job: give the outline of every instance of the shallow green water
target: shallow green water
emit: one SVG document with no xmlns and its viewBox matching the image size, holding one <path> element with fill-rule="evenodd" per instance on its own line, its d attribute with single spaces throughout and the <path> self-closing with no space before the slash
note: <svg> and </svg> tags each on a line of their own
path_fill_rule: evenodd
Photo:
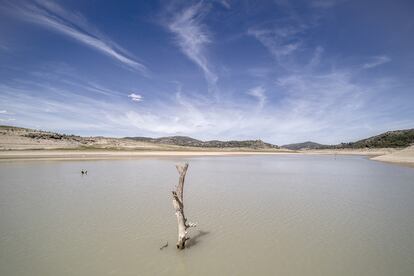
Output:
<svg viewBox="0 0 414 276">
<path fill-rule="evenodd" d="M 209 157 L 97 161 L 27 162 L 0 163 L 0 275 L 264 275 L 414 275 L 414 169 L 390 165 L 352 156 L 290 156 Z M 186 214 L 190 220 L 198 222 L 199 227 L 192 231 L 188 249 L 180 252 L 174 248 L 176 237 L 176 222 L 169 194 L 179 178 L 173 164 L 184 161 L 190 162 L 185 189 Z M 167 240 L 170 245 L 162 251 L 158 250 Z M 81 169 L 88 169 L 88 176 L 80 176 Z"/>
</svg>

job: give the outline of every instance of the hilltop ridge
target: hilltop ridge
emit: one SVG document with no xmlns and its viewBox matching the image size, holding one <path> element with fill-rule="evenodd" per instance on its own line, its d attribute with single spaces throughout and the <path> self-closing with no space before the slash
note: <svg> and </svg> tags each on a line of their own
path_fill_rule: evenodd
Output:
<svg viewBox="0 0 414 276">
<path fill-rule="evenodd" d="M 186 136 L 171 136 L 155 138 L 147 137 L 131 137 L 115 138 L 98 136 L 86 137 L 75 135 L 60 134 L 55 132 L 45 131 L 12 126 L 0 126 L 0 150 L 21 149 L 81 149 L 144 150 L 189 150 L 193 149 L 216 150 L 222 150 L 241 149 L 253 151 L 294 150 L 294 151 L 307 150 L 346 149 L 367 149 L 390 148 L 404 148 L 414 144 L 414 129 L 388 131 L 371 137 L 352 142 L 342 143 L 335 145 L 325 145 L 310 141 L 300 143 L 288 144 L 281 147 L 261 140 L 236 140 L 224 141 L 216 140 L 204 141 Z"/>
<path fill-rule="evenodd" d="M 167 137 L 154 138 L 142 137 L 125 137 L 125 139 L 130 139 L 135 141 L 148 142 L 159 144 L 171 145 L 184 146 L 195 147 L 218 148 L 240 148 L 267 149 L 276 149 L 280 148 L 276 145 L 264 142 L 261 140 L 239 140 L 223 141 L 217 140 L 203 141 L 186 136 L 169 136 Z"/>
<path fill-rule="evenodd" d="M 238 149 L 254 151 L 273 150 L 279 149 L 278 146 L 258 140 L 224 141 L 217 140 L 207 141 L 203 141 L 185 136 L 173 136 L 156 138 L 144 137 L 133 137 L 115 138 L 98 136 L 90 137 L 84 137 L 76 135 L 58 134 L 60 133 L 10 126 L 0 126 L 0 150 L 23 149 L 100 149 L 123 150 L 190 150 L 194 149 L 217 150 L 227 150 Z"/>
<path fill-rule="evenodd" d="M 403 148 L 408 147 L 414 143 L 414 129 L 408 129 L 404 130 L 399 130 L 389 131 L 373 136 L 353 142 L 342 143 L 335 145 L 325 145 L 309 141 L 301 143 L 288 144 L 280 147 L 292 150 L 319 149 L 362 149 L 367 148 L 371 149 L 378 148 Z"/>
</svg>

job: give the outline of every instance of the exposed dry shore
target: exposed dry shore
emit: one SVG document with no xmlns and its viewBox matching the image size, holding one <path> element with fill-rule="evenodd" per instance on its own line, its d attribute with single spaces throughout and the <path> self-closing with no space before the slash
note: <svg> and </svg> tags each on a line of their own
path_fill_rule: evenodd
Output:
<svg viewBox="0 0 414 276">
<path fill-rule="evenodd" d="M 393 153 L 397 151 L 399 151 L 399 149 L 391 148 L 375 148 L 371 149 L 332 149 L 310 150 L 305 150 L 297 151 L 304 154 L 311 154 L 332 155 L 337 154 L 342 155 L 357 155 L 372 156 L 376 156 L 385 155 Z"/>
<path fill-rule="evenodd" d="M 163 157 L 186 156 L 226 156 L 249 155 L 262 155 L 285 154 L 292 154 L 288 151 L 236 151 L 208 151 L 204 150 L 194 151 L 122 151 L 100 150 L 89 151 L 87 150 L 13 150 L 9 151 L 0 151 L 0 161 L 13 160 L 88 160 L 111 159 L 131 159 L 143 157 Z"/>
<path fill-rule="evenodd" d="M 392 148 L 376 149 L 346 149 L 324 150 L 305 150 L 300 153 L 307 154 L 326 154 L 330 155 L 334 154 L 343 155 L 360 155 L 369 156 L 371 160 L 397 164 L 409 166 L 414 168 L 414 146 L 403 149 Z"/>
<path fill-rule="evenodd" d="M 110 159 L 127 159 L 148 157 L 199 156 L 218 156 L 257 155 L 291 154 L 344 155 L 362 155 L 371 157 L 371 159 L 378 161 L 406 164 L 414 167 L 414 146 L 403 149 L 384 148 L 382 149 L 343 149 L 309 150 L 294 151 L 286 149 L 270 148 L 217 148 L 193 147 L 151 143 L 119 138 L 96 137 L 63 136 L 58 134 L 28 129 L 9 127 L 0 127 L 0 161 L 21 160 L 87 160 Z"/>
<path fill-rule="evenodd" d="M 414 167 L 414 145 L 409 147 L 402 150 L 396 151 L 392 153 L 375 157 L 371 158 L 373 160 L 386 162 L 404 164 L 410 165 Z"/>
<path fill-rule="evenodd" d="M 117 159 L 130 159 L 150 157 L 164 157 L 187 156 L 191 157 L 198 156 L 230 156 L 263 155 L 299 154 L 310 155 L 359 155 L 370 156 L 372 160 L 408 165 L 414 167 L 414 146 L 404 149 L 370 149 L 352 150 L 348 149 L 326 150 L 312 150 L 294 151 L 284 150 L 262 151 L 236 150 L 238 149 L 228 150 L 213 150 L 209 149 L 189 150 L 143 150 L 139 151 L 119 150 L 69 150 L 71 149 L 59 150 L 46 149 L 40 150 L 12 150 L 0 151 L 0 161 L 25 160 L 94 160 Z"/>
</svg>

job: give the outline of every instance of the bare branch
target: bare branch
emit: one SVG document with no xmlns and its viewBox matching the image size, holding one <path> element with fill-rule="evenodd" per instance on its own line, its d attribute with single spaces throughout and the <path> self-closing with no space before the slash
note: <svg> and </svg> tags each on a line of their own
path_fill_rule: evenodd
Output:
<svg viewBox="0 0 414 276">
<path fill-rule="evenodd" d="M 178 185 L 176 188 L 176 192 L 179 199 L 183 202 L 183 195 L 184 183 L 186 174 L 188 167 L 188 163 L 184 163 L 186 164 L 180 164 L 176 165 L 177 170 L 180 176 Z"/>
<path fill-rule="evenodd" d="M 195 227 L 196 225 L 195 223 L 187 222 L 187 219 L 184 214 L 184 206 L 183 195 L 184 183 L 186 174 L 188 167 L 188 163 L 176 165 L 177 170 L 179 174 L 179 181 L 175 191 L 172 191 L 173 201 L 173 205 L 176 214 L 178 226 L 178 234 L 177 249 L 185 249 L 185 243 L 189 238 L 185 235 L 187 235 L 187 229 L 190 227 Z"/>
</svg>

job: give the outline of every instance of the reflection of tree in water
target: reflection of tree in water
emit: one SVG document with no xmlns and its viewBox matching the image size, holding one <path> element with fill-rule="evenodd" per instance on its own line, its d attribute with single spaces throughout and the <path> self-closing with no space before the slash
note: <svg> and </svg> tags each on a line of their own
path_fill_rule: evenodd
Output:
<svg viewBox="0 0 414 276">
<path fill-rule="evenodd" d="M 186 245 L 187 248 L 191 247 L 195 245 L 201 241 L 199 239 L 204 236 L 209 234 L 211 232 L 207 231 L 198 230 L 198 233 L 190 238 L 187 242 Z"/>
</svg>

